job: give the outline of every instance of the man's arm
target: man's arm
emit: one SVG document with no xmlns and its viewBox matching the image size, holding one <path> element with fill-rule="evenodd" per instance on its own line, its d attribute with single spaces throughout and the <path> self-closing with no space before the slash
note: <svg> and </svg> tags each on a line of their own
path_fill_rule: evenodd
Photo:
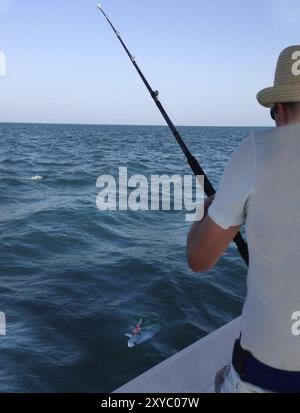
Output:
<svg viewBox="0 0 300 413">
<path fill-rule="evenodd" d="M 226 230 L 223 229 L 214 222 L 207 214 L 208 209 L 213 201 L 214 197 L 207 199 L 205 206 L 205 216 L 202 221 L 194 223 L 188 237 L 187 250 L 188 261 L 191 269 L 195 272 L 199 273 L 207 270 L 214 266 L 235 236 L 240 231 L 240 226 L 236 227 L 232 227 Z"/>
<path fill-rule="evenodd" d="M 252 192 L 256 174 L 256 152 L 254 135 L 252 134 L 245 139 L 236 150 L 230 159 L 224 171 L 218 191 L 215 197 L 209 198 L 205 204 L 205 218 L 200 222 L 196 222 L 191 229 L 188 239 L 187 252 L 189 264 L 192 270 L 196 272 L 202 272 L 212 267 L 218 260 L 246 221 L 247 210 Z"/>
</svg>

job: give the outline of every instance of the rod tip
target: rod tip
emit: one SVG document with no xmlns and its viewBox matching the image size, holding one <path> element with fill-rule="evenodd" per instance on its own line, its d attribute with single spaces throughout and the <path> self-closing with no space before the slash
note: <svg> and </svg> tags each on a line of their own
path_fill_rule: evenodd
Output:
<svg viewBox="0 0 300 413">
<path fill-rule="evenodd" d="M 99 10 L 102 10 L 101 4 L 99 3 L 98 2 L 97 7 Z"/>
</svg>

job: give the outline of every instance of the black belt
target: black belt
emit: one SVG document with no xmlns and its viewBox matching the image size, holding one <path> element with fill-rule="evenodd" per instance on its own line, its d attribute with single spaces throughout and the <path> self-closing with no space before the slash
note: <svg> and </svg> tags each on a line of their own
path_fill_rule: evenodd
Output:
<svg viewBox="0 0 300 413">
<path fill-rule="evenodd" d="M 232 363 L 234 368 L 239 375 L 242 381 L 252 384 L 266 390 L 278 393 L 300 393 L 300 372 L 294 372 L 276 369 L 268 366 L 262 363 L 253 357 L 251 353 L 245 350 L 241 347 L 240 338 L 235 343 L 233 354 Z"/>
</svg>

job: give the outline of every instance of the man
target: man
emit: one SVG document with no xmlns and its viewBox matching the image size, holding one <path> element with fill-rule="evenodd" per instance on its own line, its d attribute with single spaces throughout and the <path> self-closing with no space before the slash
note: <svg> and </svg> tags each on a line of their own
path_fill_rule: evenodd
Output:
<svg viewBox="0 0 300 413">
<path fill-rule="evenodd" d="M 241 334 L 234 347 L 232 366 L 224 369 L 217 378 L 223 377 L 219 391 L 224 393 L 241 392 L 300 392 L 300 336 L 295 335 L 295 314 L 300 311 L 300 256 L 298 250 L 300 246 L 300 51 L 300 45 L 287 48 L 281 54 L 278 61 L 274 86 L 261 91 L 257 97 L 260 104 L 271 109 L 271 114 L 278 127 L 254 133 L 244 140 L 227 165 L 216 198 L 207 200 L 205 218 L 200 222 L 194 224 L 189 234 L 187 251 L 190 267 L 196 272 L 206 271 L 216 263 L 242 226 L 245 223 L 250 255 L 250 265 L 248 275 L 248 292 L 242 315 Z"/>
</svg>

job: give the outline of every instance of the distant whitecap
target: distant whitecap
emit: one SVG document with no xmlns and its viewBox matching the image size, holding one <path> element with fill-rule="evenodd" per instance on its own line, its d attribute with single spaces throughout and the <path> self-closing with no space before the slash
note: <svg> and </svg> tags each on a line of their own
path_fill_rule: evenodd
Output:
<svg viewBox="0 0 300 413">
<path fill-rule="evenodd" d="M 44 179 L 44 177 L 42 176 L 36 175 L 38 176 L 34 176 L 32 177 L 26 178 L 26 180 L 35 181 L 40 181 Z"/>
</svg>

